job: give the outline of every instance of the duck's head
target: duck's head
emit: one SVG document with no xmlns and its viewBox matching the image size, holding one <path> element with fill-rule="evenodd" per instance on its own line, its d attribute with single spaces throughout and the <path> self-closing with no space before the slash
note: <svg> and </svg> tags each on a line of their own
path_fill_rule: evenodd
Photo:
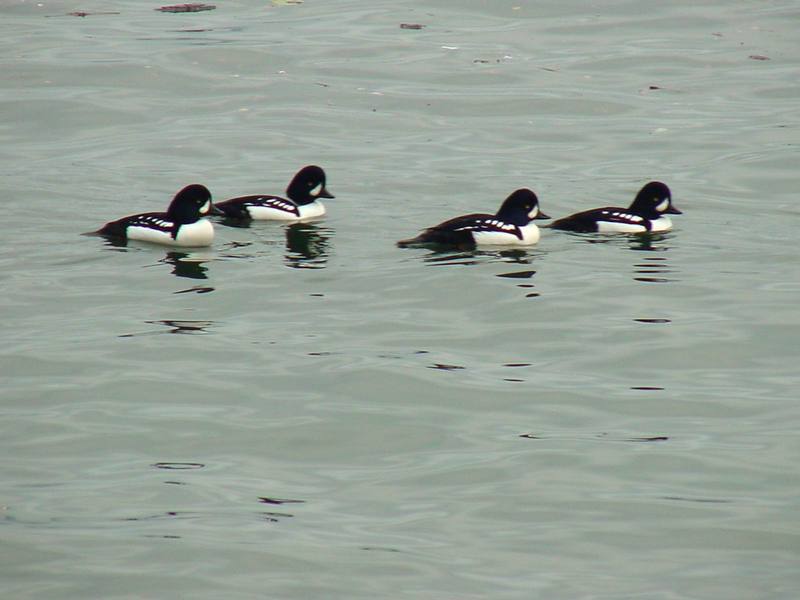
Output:
<svg viewBox="0 0 800 600">
<path fill-rule="evenodd" d="M 670 190 L 666 184 L 658 181 L 651 181 L 644 186 L 638 193 L 630 208 L 650 219 L 655 219 L 659 217 L 663 214 L 681 214 L 683 213 L 672 205 L 672 199 Z"/>
<path fill-rule="evenodd" d="M 538 219 L 547 219 L 551 218 L 540 210 L 538 198 L 532 190 L 526 188 L 522 188 L 514 191 L 507 197 L 496 214 L 497 218 L 505 222 L 521 226 L 527 225 L 530 221 Z"/>
<path fill-rule="evenodd" d="M 167 214 L 172 221 L 176 223 L 191 223 L 210 213 L 212 209 L 211 193 L 205 186 L 198 184 L 192 184 L 185 187 L 178 192 L 170 203 Z"/>
<path fill-rule="evenodd" d="M 331 199 L 335 197 L 326 190 L 326 176 L 323 169 L 315 165 L 311 165 L 303 168 L 294 176 L 287 189 L 287 194 L 289 198 L 299 205 L 311 203 L 320 198 L 326 198 Z"/>
</svg>

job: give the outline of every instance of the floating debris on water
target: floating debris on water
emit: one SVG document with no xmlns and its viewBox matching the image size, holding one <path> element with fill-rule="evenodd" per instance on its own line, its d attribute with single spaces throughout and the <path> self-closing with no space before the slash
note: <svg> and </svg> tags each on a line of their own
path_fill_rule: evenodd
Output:
<svg viewBox="0 0 800 600">
<path fill-rule="evenodd" d="M 76 11 L 74 12 L 67 13 L 67 16 L 83 17 L 97 15 L 118 15 L 122 13 L 118 12 L 111 11 L 101 12 L 92 12 Z"/>
<path fill-rule="evenodd" d="M 163 6 L 155 9 L 156 11 L 173 13 L 196 12 L 212 10 L 216 9 L 216 5 L 197 3 L 189 3 L 185 4 Z"/>
<path fill-rule="evenodd" d="M 430 365 L 426 368 L 435 369 L 448 371 L 457 370 L 462 370 L 466 368 L 458 365 L 445 364 L 441 363 L 435 363 L 432 365 Z"/>
</svg>

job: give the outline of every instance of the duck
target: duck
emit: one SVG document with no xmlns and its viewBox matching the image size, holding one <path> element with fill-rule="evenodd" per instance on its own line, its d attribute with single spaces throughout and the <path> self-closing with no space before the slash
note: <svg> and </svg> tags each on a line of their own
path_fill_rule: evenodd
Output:
<svg viewBox="0 0 800 600">
<path fill-rule="evenodd" d="M 473 248 L 477 246 L 526 246 L 536 244 L 540 237 L 539 229 L 533 221 L 551 218 L 540 210 L 538 198 L 532 190 L 525 188 L 514 190 L 505 200 L 494 215 L 478 213 L 459 216 L 427 228 L 414 238 L 398 241 L 397 246 L 404 247 L 427 245 L 440 245 Z"/>
<path fill-rule="evenodd" d="M 628 208 L 612 207 L 597 208 L 573 214 L 554 221 L 548 226 L 553 229 L 584 233 L 590 232 L 611 233 L 652 233 L 671 231 L 672 222 L 668 214 L 683 214 L 672 203 L 672 198 L 669 186 L 659 181 L 651 181 L 642 187 Z"/>
<path fill-rule="evenodd" d="M 204 217 L 210 212 L 212 204 L 211 192 L 204 186 L 199 184 L 192 184 L 183 188 L 176 194 L 165 212 L 140 213 L 109 222 L 93 233 L 116 240 L 139 240 L 168 246 L 183 247 L 202 247 L 211 245 L 214 238 L 214 229 L 212 223 Z"/>
<path fill-rule="evenodd" d="M 212 210 L 213 214 L 239 220 L 262 220 L 301 221 L 322 217 L 326 214 L 326 209 L 320 198 L 331 199 L 335 197 L 326 188 L 326 174 L 320 166 L 310 165 L 299 170 L 289 184 L 286 191 L 288 198 L 271 195 L 254 195 L 238 197 L 214 204 Z"/>
</svg>

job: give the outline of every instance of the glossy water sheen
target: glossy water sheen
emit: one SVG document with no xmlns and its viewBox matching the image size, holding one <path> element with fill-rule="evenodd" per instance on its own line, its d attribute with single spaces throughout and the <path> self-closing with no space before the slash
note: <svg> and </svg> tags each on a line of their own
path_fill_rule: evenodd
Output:
<svg viewBox="0 0 800 600">
<path fill-rule="evenodd" d="M 794 599 L 800 586 L 798 509 L 800 282 L 798 262 L 798 7 L 794 1 L 670 2 L 377 1 L 217 2 L 217 10 L 191 14 L 157 13 L 158 2 L 0 2 L 2 229 L 2 387 L 0 391 L 0 597 L 19 599 L 153 598 Z M 439 254 L 393 246 L 426 225 L 468 212 L 491 212 L 512 189 L 531 186 L 552 217 L 604 205 L 626 205 L 651 178 L 667 182 L 681 211 L 671 233 L 649 238 L 574 235 L 545 230 L 534 249 Z M 176 188 L 198 181 L 219 198 L 279 192 L 304 164 L 320 164 L 328 173 L 328 217 L 312 224 L 218 225 L 213 248 L 184 252 L 137 244 L 120 248 L 80 234 L 127 213 L 164 209 Z M 106 14 L 63 16 L 76 9 Z"/>
</svg>

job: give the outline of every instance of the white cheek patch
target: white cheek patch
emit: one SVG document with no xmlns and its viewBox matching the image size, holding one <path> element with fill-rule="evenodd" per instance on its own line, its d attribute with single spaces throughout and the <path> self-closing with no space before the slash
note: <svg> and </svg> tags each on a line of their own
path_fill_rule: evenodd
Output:
<svg viewBox="0 0 800 600">
<path fill-rule="evenodd" d="M 534 206 L 530 212 L 529 210 L 528 217 L 528 218 L 532 220 L 533 219 L 539 214 L 539 210 L 538 206 Z"/>
<path fill-rule="evenodd" d="M 199 210 L 200 214 L 204 215 L 208 213 L 210 211 L 211 203 L 208 199 Z"/>
<path fill-rule="evenodd" d="M 670 203 L 668 199 L 663 199 L 655 208 L 657 212 L 662 213 L 668 209 Z"/>
<path fill-rule="evenodd" d="M 323 187 L 323 183 L 319 183 L 319 184 L 310 190 L 309 193 L 312 196 L 317 196 L 321 191 Z"/>
</svg>

